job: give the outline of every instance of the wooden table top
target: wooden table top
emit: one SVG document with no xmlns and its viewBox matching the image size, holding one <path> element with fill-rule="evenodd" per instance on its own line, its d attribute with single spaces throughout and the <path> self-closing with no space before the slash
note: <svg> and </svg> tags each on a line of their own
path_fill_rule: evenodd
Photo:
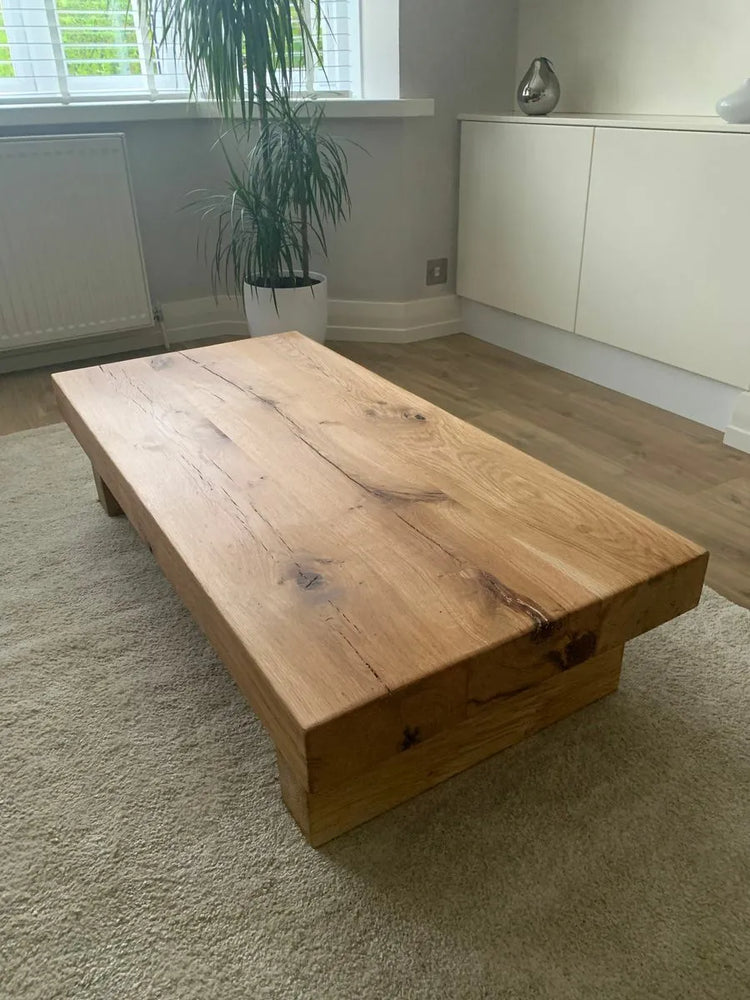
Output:
<svg viewBox="0 0 750 1000">
<path fill-rule="evenodd" d="M 67 372 L 54 376 L 65 416 L 95 465 L 223 656 L 242 648 L 247 654 L 248 692 L 261 678 L 266 721 L 286 711 L 302 733 L 435 675 L 450 677 L 453 665 L 477 663 L 470 689 L 464 671 L 455 698 L 480 702 L 497 694 L 497 655 L 482 668 L 483 654 L 508 648 L 513 670 L 563 670 L 681 613 L 697 601 L 707 556 L 698 546 L 298 334 L 290 333 Z M 211 628 L 218 620 L 225 630 L 217 639 Z"/>
</svg>

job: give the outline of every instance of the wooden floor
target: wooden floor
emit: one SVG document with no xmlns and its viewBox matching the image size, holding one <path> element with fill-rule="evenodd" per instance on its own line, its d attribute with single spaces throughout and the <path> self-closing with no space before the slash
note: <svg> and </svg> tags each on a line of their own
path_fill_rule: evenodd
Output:
<svg viewBox="0 0 750 1000">
<path fill-rule="evenodd" d="M 675 415 L 463 335 L 406 345 L 336 344 L 337 351 L 542 460 L 706 546 L 712 553 L 706 582 L 729 598 L 750 608 L 750 456 L 723 446 L 721 433 Z M 59 421 L 49 378 L 50 368 L 0 376 L 0 435 Z"/>
</svg>

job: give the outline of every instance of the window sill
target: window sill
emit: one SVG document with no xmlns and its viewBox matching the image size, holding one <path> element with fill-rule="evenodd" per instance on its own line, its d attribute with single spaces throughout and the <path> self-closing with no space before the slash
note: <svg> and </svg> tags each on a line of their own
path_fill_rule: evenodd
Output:
<svg viewBox="0 0 750 1000">
<path fill-rule="evenodd" d="M 41 105 L 25 104 L 0 106 L 0 127 L 35 126 L 132 122 L 159 120 L 178 120 L 215 119 L 220 117 L 214 104 L 206 101 L 165 100 L 156 102 L 134 101 L 81 103 L 72 105 Z M 429 117 L 434 116 L 434 100 L 429 98 L 377 100 L 342 98 L 324 98 L 315 103 L 325 106 L 327 117 L 341 119 L 367 119 Z"/>
</svg>

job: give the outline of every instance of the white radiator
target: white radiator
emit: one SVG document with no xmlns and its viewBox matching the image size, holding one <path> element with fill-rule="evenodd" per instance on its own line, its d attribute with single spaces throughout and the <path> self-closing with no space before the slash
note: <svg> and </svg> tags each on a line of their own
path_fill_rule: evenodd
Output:
<svg viewBox="0 0 750 1000">
<path fill-rule="evenodd" d="M 11 138 L 0 140 L 0 351 L 4 351 L 154 325 L 131 189 L 123 136 L 118 134 Z"/>
</svg>

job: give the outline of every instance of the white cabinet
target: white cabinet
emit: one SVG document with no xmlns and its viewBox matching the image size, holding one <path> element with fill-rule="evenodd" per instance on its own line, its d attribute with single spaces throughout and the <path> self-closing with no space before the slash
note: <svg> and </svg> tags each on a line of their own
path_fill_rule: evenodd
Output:
<svg viewBox="0 0 750 1000">
<path fill-rule="evenodd" d="M 747 388 L 750 375 L 750 126 L 730 126 L 717 120 L 671 119 L 659 127 L 653 119 L 568 119 L 491 116 L 484 120 L 465 120 L 462 126 L 462 165 L 459 234 L 458 291 L 464 297 L 734 386 Z"/>
<path fill-rule="evenodd" d="M 750 135 L 609 128 L 596 129 L 576 333 L 736 386 L 747 387 L 750 369 Z"/>
<path fill-rule="evenodd" d="M 462 124 L 458 286 L 459 295 L 570 331 L 574 330 L 593 135 L 593 128 L 578 126 L 539 128 L 512 123 L 466 122 Z"/>
</svg>

